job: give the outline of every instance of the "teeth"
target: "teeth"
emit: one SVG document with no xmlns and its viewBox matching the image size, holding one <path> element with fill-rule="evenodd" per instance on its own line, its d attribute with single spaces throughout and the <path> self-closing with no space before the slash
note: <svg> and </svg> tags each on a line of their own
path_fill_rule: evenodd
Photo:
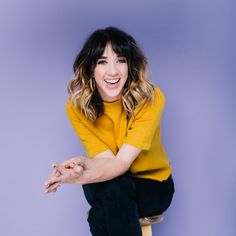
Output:
<svg viewBox="0 0 236 236">
<path fill-rule="evenodd" d="M 105 80 L 105 82 L 106 82 L 114 84 L 118 82 L 120 80 L 118 79 L 114 80 Z"/>
</svg>

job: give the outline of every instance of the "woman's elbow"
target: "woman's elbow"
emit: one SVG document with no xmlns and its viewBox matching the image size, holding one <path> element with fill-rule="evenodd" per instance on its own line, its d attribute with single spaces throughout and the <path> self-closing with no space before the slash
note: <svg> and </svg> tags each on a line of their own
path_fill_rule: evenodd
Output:
<svg viewBox="0 0 236 236">
<path fill-rule="evenodd" d="M 117 170 L 119 174 L 117 175 L 121 175 L 123 174 L 127 171 L 128 171 L 132 163 L 130 163 L 127 161 L 121 160 L 117 160 L 118 164 L 117 162 Z"/>
</svg>

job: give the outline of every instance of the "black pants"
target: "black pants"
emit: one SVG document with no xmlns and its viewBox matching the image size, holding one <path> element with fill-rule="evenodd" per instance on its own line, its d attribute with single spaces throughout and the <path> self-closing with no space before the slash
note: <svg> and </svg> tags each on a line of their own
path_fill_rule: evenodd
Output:
<svg viewBox="0 0 236 236">
<path fill-rule="evenodd" d="M 90 230 L 93 236 L 141 236 L 141 228 L 139 222 L 139 218 L 161 214 L 170 206 L 174 192 L 174 183 L 171 176 L 165 181 L 160 182 L 155 180 L 136 178 L 132 177 L 130 173 L 126 172 L 125 174 L 108 181 L 97 183 L 83 185 L 84 194 L 91 207 L 88 219 Z"/>
</svg>

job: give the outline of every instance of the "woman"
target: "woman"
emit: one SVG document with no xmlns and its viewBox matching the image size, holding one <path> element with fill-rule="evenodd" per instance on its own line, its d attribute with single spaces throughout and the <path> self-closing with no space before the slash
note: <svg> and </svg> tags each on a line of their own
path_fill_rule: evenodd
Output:
<svg viewBox="0 0 236 236">
<path fill-rule="evenodd" d="M 107 28 L 95 31 L 88 39 L 76 59 L 74 65 L 75 76 L 68 85 L 69 99 L 67 103 L 66 112 L 73 127 L 83 143 L 88 159 L 81 156 L 67 160 L 61 164 L 53 165 L 55 169 L 53 174 L 45 183 L 47 193 L 56 191 L 60 183 L 82 184 L 86 199 L 91 206 L 88 219 L 92 235 L 99 236 L 111 235 L 136 236 L 142 235 L 138 218 L 161 214 L 169 207 L 174 193 L 174 185 L 171 175 L 171 167 L 161 142 L 160 123 L 165 101 L 165 97 L 159 87 L 152 85 L 147 76 L 147 61 L 133 37 L 114 27 Z"/>
</svg>

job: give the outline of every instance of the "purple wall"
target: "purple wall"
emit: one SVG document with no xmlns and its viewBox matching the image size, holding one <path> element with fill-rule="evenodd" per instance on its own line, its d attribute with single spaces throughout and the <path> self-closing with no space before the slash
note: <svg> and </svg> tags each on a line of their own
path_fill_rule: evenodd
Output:
<svg viewBox="0 0 236 236">
<path fill-rule="evenodd" d="M 78 51 L 88 34 L 98 28 L 111 25 L 119 27 L 132 34 L 137 40 L 149 59 L 151 71 L 151 79 L 159 85 L 166 95 L 166 105 L 162 122 L 162 133 L 164 145 L 173 167 L 176 189 L 175 197 L 163 223 L 154 226 L 154 235 L 171 236 L 223 236 L 236 236 L 235 221 L 236 213 L 236 192 L 235 149 L 236 133 L 235 56 L 235 7 L 233 1 L 206 0 L 194 1 L 175 0 L 147 1 L 132 1 L 122 0 L 113 2 L 108 0 L 92 1 L 84 0 L 59 1 L 1 0 L 0 5 L 0 100 L 1 114 L 0 131 L 1 183 L 0 206 L 0 236 L 13 236 L 18 235 L 33 236 L 85 236 L 90 235 L 85 216 L 88 206 L 83 196 L 80 186 L 62 186 L 58 193 L 45 196 L 43 192 L 43 182 L 51 172 L 50 163 L 59 162 L 72 156 L 84 153 L 81 145 L 70 125 L 65 114 L 66 88 L 67 83 L 72 74 L 72 63 Z"/>
</svg>

